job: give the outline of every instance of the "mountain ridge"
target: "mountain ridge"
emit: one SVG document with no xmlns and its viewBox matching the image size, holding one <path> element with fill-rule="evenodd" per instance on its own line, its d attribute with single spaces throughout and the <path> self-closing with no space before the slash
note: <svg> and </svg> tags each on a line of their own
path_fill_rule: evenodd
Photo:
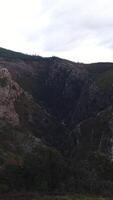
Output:
<svg viewBox="0 0 113 200">
<path fill-rule="evenodd" d="M 3 105 L 0 101 L 0 107 L 2 110 L 4 104 L 7 112 L 8 105 L 13 113 L 17 113 L 19 122 L 15 127 L 15 123 L 11 123 L 9 119 L 5 116 L 0 116 L 0 179 L 0 192 L 17 191 L 38 191 L 43 193 L 50 192 L 71 192 L 103 194 L 113 194 L 113 177 L 112 173 L 113 167 L 113 161 L 112 157 L 113 151 L 113 90 L 113 63 L 99 63 L 87 64 L 71 62 L 71 61 L 55 57 L 44 58 L 39 56 L 32 56 L 23 54 L 0 48 L 0 70 L 7 74 L 10 79 L 7 83 L 1 80 L 0 92 L 3 99 Z M 4 92 L 9 90 L 10 83 L 16 84 L 21 92 L 17 95 L 14 101 L 10 97 L 5 105 L 5 96 Z M 9 97 L 13 94 L 14 97 L 16 92 L 12 86 L 9 92 Z M 10 98 L 13 104 L 13 110 L 10 105 Z M 3 79 L 3 75 L 0 78 Z"/>
</svg>

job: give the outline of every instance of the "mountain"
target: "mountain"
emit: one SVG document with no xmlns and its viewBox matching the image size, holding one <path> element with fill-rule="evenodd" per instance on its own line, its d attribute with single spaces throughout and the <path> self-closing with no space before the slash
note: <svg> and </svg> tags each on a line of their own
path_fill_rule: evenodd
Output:
<svg viewBox="0 0 113 200">
<path fill-rule="evenodd" d="M 38 56 L 32 56 L 0 48 L 0 192 L 21 191 L 25 191 L 51 192 L 76 192 L 102 194 L 113 194 L 113 107 L 113 63 L 98 63 L 90 64 L 76 63 L 63 59 L 55 57 L 46 58 Z"/>
<path fill-rule="evenodd" d="M 34 57 L 22 54 L 16 53 L 9 53 L 9 51 L 4 55 L 11 55 L 6 59 L 1 52 L 0 66 L 4 67 L 7 66 L 8 70 L 11 72 L 12 76 L 21 86 L 24 90 L 29 92 L 33 97 L 37 103 L 38 103 L 42 106 L 59 121 L 63 123 L 69 124 L 73 121 L 78 121 L 76 123 L 97 113 L 111 104 L 112 104 L 112 85 L 113 63 L 107 63 L 87 64 L 76 63 L 58 58 L 54 57 L 50 58 Z"/>
</svg>

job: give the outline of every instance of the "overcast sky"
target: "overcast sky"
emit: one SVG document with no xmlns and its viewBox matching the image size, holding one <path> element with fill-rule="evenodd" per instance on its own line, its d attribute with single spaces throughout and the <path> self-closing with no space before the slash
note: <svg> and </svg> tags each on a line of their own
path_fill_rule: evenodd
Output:
<svg viewBox="0 0 113 200">
<path fill-rule="evenodd" d="M 33 54 L 45 56 L 57 56 L 68 59 L 73 60 L 77 62 L 84 62 L 113 61 L 113 0 L 0 0 L 0 46 L 6 48 L 30 54 Z"/>
</svg>

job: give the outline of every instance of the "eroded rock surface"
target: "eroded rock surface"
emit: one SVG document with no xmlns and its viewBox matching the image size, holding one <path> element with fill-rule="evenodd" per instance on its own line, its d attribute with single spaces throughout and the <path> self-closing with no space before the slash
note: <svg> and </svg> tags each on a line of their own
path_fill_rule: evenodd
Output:
<svg viewBox="0 0 113 200">
<path fill-rule="evenodd" d="M 21 95 L 23 91 L 16 82 L 12 80 L 11 74 L 9 73 L 8 69 L 4 68 L 0 68 L 0 117 L 1 119 L 5 119 L 6 120 L 14 125 L 19 125 L 19 117 L 15 110 L 15 105 L 14 107 L 15 102 L 20 95 Z"/>
</svg>

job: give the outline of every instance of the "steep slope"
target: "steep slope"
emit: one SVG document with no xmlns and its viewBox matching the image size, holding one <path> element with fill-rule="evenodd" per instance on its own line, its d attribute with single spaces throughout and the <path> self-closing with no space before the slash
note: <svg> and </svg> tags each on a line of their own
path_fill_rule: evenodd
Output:
<svg viewBox="0 0 113 200">
<path fill-rule="evenodd" d="M 6 120 L 7 120 L 14 125 L 19 125 L 19 117 L 15 110 L 14 105 L 15 102 L 18 97 L 22 95 L 23 91 L 16 82 L 15 82 L 11 79 L 11 75 L 10 74 L 6 68 L 0 68 L 0 118 Z"/>
<path fill-rule="evenodd" d="M 35 57 L 25 55 L 22 57 L 18 54 L 12 52 L 11 57 L 7 59 L 1 53 L 0 63 L 2 67 L 6 66 L 12 75 L 15 80 L 20 84 L 22 88 L 33 96 L 34 100 L 50 113 L 50 114 L 60 122 L 69 126 L 72 126 L 89 117 L 94 116 L 100 111 L 104 109 L 113 103 L 112 86 L 113 76 L 112 78 L 113 70 L 113 63 L 103 63 L 87 64 L 76 63 L 58 58 L 54 57 L 50 58 Z"/>
<path fill-rule="evenodd" d="M 68 137 L 69 139 L 69 131 L 64 127 L 56 122 L 55 121 L 50 114 L 49 114 L 39 105 L 34 101 L 32 96 L 23 90 L 12 78 L 10 73 L 7 68 L 1 68 L 0 71 L 0 119 L 5 121 L 12 125 L 14 127 L 20 128 L 22 130 L 29 132 L 34 136 L 41 139 L 44 143 L 57 148 L 63 151 L 65 147 L 65 143 L 69 142 Z"/>
<path fill-rule="evenodd" d="M 1 66 L 7 66 L 8 69 L 11 73 L 13 77 L 21 86 L 23 88 L 30 93 L 34 97 L 35 101 L 39 103 L 41 105 L 58 120 L 61 122 L 69 121 L 76 104 L 83 89 L 84 85 L 87 85 L 88 79 L 88 75 L 87 71 L 82 64 L 78 64 L 68 61 L 60 59 L 55 57 L 51 58 L 39 58 L 39 60 L 37 56 L 37 60 L 30 60 L 28 57 L 28 60 L 8 60 L 8 61 L 3 58 L 0 61 Z"/>
<path fill-rule="evenodd" d="M 113 188 L 113 126 L 113 63 L 100 63 L 88 64 L 76 63 L 55 57 L 49 58 L 45 58 L 38 56 L 31 56 L 0 48 L 0 53 L 0 140 L 0 191 L 21 190 L 47 192 L 89 192 L 99 194 L 112 194 Z"/>
<path fill-rule="evenodd" d="M 94 116 L 100 111 L 101 111 L 109 106 L 113 104 L 113 86 L 112 88 L 113 80 L 113 64 L 111 63 L 98 63 L 94 64 L 86 65 L 86 69 L 87 69 L 89 74 L 90 80 L 89 82 L 82 92 L 79 99 L 74 111 L 72 119 L 73 123 L 75 123 L 88 118 Z"/>
<path fill-rule="evenodd" d="M 81 153 L 81 151 L 84 155 L 88 156 L 88 153 L 95 152 L 101 152 L 105 154 L 111 159 L 113 159 L 113 119 L 113 106 L 111 106 L 106 109 L 100 112 L 94 117 L 87 119 L 79 123 L 73 131 L 73 137 L 75 142 L 76 152 Z"/>
<path fill-rule="evenodd" d="M 0 68 L 0 192 L 16 191 L 21 190 L 32 190 L 36 189 L 44 191 L 58 188 L 62 178 L 63 172 L 59 177 L 55 168 L 58 167 L 60 172 L 64 167 L 65 163 L 62 154 L 66 155 L 65 154 L 65 150 L 69 144 L 68 135 L 66 130 L 60 125 L 55 122 L 49 114 L 45 111 L 37 104 L 33 100 L 32 96 L 27 93 L 13 80 L 11 75 L 7 68 Z M 54 185 L 51 177 L 52 175 L 57 181 Z M 32 184 L 32 188 L 30 182 L 32 178 L 36 179 Z M 48 174 L 51 170 L 50 176 L 48 178 Z M 41 175 L 41 170 L 43 170 L 43 175 Z M 43 184 L 47 185 L 43 189 Z M 52 173 L 52 167 L 54 170 Z M 55 165 L 55 167 L 51 166 Z M 31 164 L 34 163 L 34 165 Z"/>
</svg>

